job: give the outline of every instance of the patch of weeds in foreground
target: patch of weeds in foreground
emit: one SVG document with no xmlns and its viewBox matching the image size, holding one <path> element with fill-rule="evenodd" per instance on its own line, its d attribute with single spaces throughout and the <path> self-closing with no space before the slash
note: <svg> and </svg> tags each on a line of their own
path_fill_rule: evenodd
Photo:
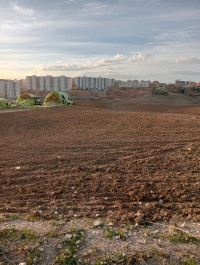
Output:
<svg viewBox="0 0 200 265">
<path fill-rule="evenodd" d="M 18 239 L 28 241 L 37 237 L 38 236 L 35 232 L 31 232 L 27 230 L 21 230 L 21 231 L 14 228 L 9 228 L 5 229 L 1 231 L 0 232 L 0 238 L 9 239 L 9 238 L 11 239 L 15 239 L 13 238 Z"/>
<path fill-rule="evenodd" d="M 36 264 L 37 264 L 37 261 L 38 263 L 42 254 L 40 250 L 36 249 L 35 248 L 27 259 L 27 265 Z"/>
<path fill-rule="evenodd" d="M 64 251 L 63 251 L 55 258 L 54 263 L 55 265 L 59 264 L 66 265 L 72 265 L 81 264 L 81 262 L 79 258 L 77 256 L 78 249 L 83 245 L 84 231 L 84 229 L 76 229 L 76 228 L 71 231 L 72 238 L 63 240 L 62 243 L 64 247 Z"/>
<path fill-rule="evenodd" d="M 54 237 L 57 237 L 58 236 L 58 232 L 59 231 L 53 230 L 49 232 L 48 231 L 47 236 L 52 238 Z"/>
<path fill-rule="evenodd" d="M 123 240 L 125 240 L 127 236 L 127 233 L 125 229 L 114 230 L 113 228 L 109 227 L 105 229 L 106 233 L 106 238 L 111 239 L 114 237 L 117 237 Z"/>
<path fill-rule="evenodd" d="M 41 216 L 28 215 L 23 218 L 25 221 L 29 221 L 34 222 L 41 220 L 45 220 L 45 218 Z"/>
<path fill-rule="evenodd" d="M 94 262 L 94 265 L 98 265 L 115 264 L 132 264 L 136 261 L 134 257 L 129 257 L 120 253 L 117 253 L 113 255 L 108 255 L 101 257 L 100 256 L 96 262 Z"/>
<path fill-rule="evenodd" d="M 191 258 L 190 258 L 188 259 L 187 259 L 183 261 L 183 265 L 197 265 L 197 264 L 196 260 L 195 260 Z"/>
<path fill-rule="evenodd" d="M 22 216 L 16 214 L 12 214 L 10 215 L 6 215 L 6 219 L 13 220 L 22 219 Z"/>
<path fill-rule="evenodd" d="M 200 238 L 199 240 L 197 237 L 193 236 L 190 235 L 185 232 L 175 229 L 174 229 L 173 233 L 169 235 L 169 241 L 173 242 L 186 243 L 191 243 L 195 244 L 200 242 Z"/>
<path fill-rule="evenodd" d="M 146 253 L 140 252 L 132 254 L 127 255 L 118 252 L 118 253 L 113 254 L 109 254 L 105 256 L 99 257 L 97 261 L 92 264 L 97 265 L 108 265 L 112 264 L 119 265 L 124 265 L 137 264 L 141 262 L 146 264 L 145 262 L 153 257 L 152 254 L 153 253 Z"/>
<path fill-rule="evenodd" d="M 148 264 L 146 263 L 150 260 L 154 261 L 155 260 L 161 264 L 162 260 L 165 259 L 165 261 L 168 257 L 168 255 L 164 252 L 156 249 L 152 249 L 147 252 L 135 252 L 127 254 L 121 253 L 109 254 L 105 256 L 99 257 L 97 261 L 91 264 L 98 265 L 111 265 L 109 264 L 121 265 L 142 264 Z M 189 264 L 188 264 L 186 265 L 191 265 Z"/>
<path fill-rule="evenodd" d="M 10 263 L 8 264 L 15 264 L 19 260 L 17 259 L 22 259 L 27 260 L 27 265 L 34 264 L 32 263 L 38 262 L 41 255 L 40 251 L 36 249 L 38 245 L 39 243 L 40 245 L 40 238 L 38 234 L 34 232 L 27 230 L 18 230 L 14 228 L 8 228 L 1 231 L 0 232 L 0 240 L 2 244 L 2 247 L 0 244 L 0 255 L 5 262 L 9 261 Z M 14 256 L 15 261 L 12 261 L 12 260 Z"/>
</svg>

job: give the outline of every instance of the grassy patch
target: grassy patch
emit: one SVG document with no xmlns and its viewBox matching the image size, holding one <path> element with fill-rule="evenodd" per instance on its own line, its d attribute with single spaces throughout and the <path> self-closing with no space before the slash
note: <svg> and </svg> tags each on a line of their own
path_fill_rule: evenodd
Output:
<svg viewBox="0 0 200 265">
<path fill-rule="evenodd" d="M 0 261 L 3 260 L 4 264 L 18 264 L 21 259 L 25 260 L 27 261 L 27 265 L 34 264 L 38 262 L 41 255 L 39 250 L 37 250 L 37 248 L 41 243 L 41 238 L 37 233 L 27 230 L 18 230 L 14 228 L 8 228 L 1 231 L 0 232 Z"/>
<path fill-rule="evenodd" d="M 169 241 L 173 242 L 186 243 L 191 243 L 195 244 L 200 242 L 200 238 L 199 240 L 197 237 L 189 235 L 188 233 L 175 229 L 174 229 L 173 233 L 169 235 Z"/>
<path fill-rule="evenodd" d="M 166 253 L 160 251 L 155 249 L 154 249 L 147 252 L 135 252 L 131 254 L 117 253 L 110 255 L 112 254 L 109 254 L 105 256 L 98 257 L 98 259 L 93 263 L 91 264 L 98 265 L 104 265 L 109 264 L 121 265 L 140 264 L 150 264 L 147 262 L 151 260 L 153 261 L 154 260 L 162 262 L 162 260 L 168 258 Z"/>
<path fill-rule="evenodd" d="M 108 264 L 123 265 L 127 265 L 139 263 L 141 262 L 147 264 L 145 263 L 148 259 L 152 258 L 151 254 L 146 254 L 142 252 L 140 253 L 136 253 L 128 255 L 126 255 L 122 253 L 109 254 L 105 256 L 99 257 L 97 261 L 92 264 L 97 265 L 104 265 Z"/>
<path fill-rule="evenodd" d="M 33 232 L 31 232 L 27 230 L 22 230 L 20 231 L 14 228 L 7 228 L 9 229 L 5 229 L 1 231 L 0 232 L 0 238 L 9 239 L 9 238 L 14 239 L 25 240 L 27 241 L 37 237 L 37 234 Z"/>
<path fill-rule="evenodd" d="M 31 221 L 32 222 L 41 220 L 45 220 L 44 217 L 40 216 L 28 215 L 23 218 L 25 221 Z"/>
<path fill-rule="evenodd" d="M 38 263 L 41 257 L 41 251 L 37 249 L 34 249 L 30 255 L 27 259 L 27 265 L 35 264 L 39 264 Z"/>
<path fill-rule="evenodd" d="M 111 239 L 114 237 L 121 238 L 119 239 L 125 240 L 127 236 L 127 232 L 126 230 L 122 228 L 118 230 L 114 230 L 113 228 L 109 227 L 105 229 L 106 233 L 106 238 Z"/>
<path fill-rule="evenodd" d="M 13 220 L 22 219 L 22 216 L 15 214 L 11 215 L 7 215 L 6 218 L 6 219 Z"/>
<path fill-rule="evenodd" d="M 185 265 L 197 265 L 197 264 L 196 260 L 195 260 L 191 258 L 184 260 L 183 263 Z"/>
<path fill-rule="evenodd" d="M 58 235 L 58 231 L 53 230 L 47 233 L 48 238 L 49 237 L 57 237 Z"/>
<path fill-rule="evenodd" d="M 170 241 L 170 242 L 181 243 L 189 243 L 196 244 L 200 242 L 200 239 L 187 233 L 175 228 L 174 227 L 174 231 L 170 234 L 166 233 L 155 235 L 154 234 L 154 238 L 164 238 Z"/>
<path fill-rule="evenodd" d="M 83 245 L 84 231 L 83 229 L 78 229 L 74 228 L 71 232 L 72 238 L 70 239 L 66 239 L 62 241 L 63 247 L 64 245 L 64 250 L 60 252 L 58 256 L 55 258 L 54 263 L 55 264 L 61 264 L 72 265 L 81 264 L 81 262 L 79 258 L 77 256 L 78 249 Z"/>
<path fill-rule="evenodd" d="M 117 253 L 113 255 L 107 255 L 103 257 L 99 257 L 97 261 L 93 263 L 95 264 L 93 265 L 97 265 L 114 264 L 134 264 L 133 262 L 137 261 L 134 259 L 136 258 L 130 257 L 129 257 L 120 253 Z"/>
</svg>

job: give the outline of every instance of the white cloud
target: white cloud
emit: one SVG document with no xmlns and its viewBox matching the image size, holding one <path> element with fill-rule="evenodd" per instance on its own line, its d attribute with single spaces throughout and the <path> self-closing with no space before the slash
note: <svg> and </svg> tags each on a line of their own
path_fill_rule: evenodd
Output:
<svg viewBox="0 0 200 265">
<path fill-rule="evenodd" d="M 138 53 L 138 54 L 131 56 L 133 57 L 128 58 L 128 62 L 143 62 L 148 60 L 152 58 L 152 56 L 147 54 Z"/>
<path fill-rule="evenodd" d="M 47 71 L 56 71 L 60 72 L 71 71 L 79 71 L 91 69 L 92 68 L 86 65 L 82 65 L 70 64 L 66 64 L 64 65 L 52 65 L 47 67 L 43 66 L 42 70 Z"/>
<path fill-rule="evenodd" d="M 90 16 L 98 15 L 102 15 L 107 14 L 111 12 L 111 6 L 109 6 L 109 5 L 98 2 L 89 2 L 85 4 L 82 11 L 87 14 L 90 14 Z"/>
<path fill-rule="evenodd" d="M 15 3 L 11 3 L 12 9 L 19 14 L 25 16 L 31 16 L 35 15 L 35 11 L 34 10 L 30 8 L 22 7 Z"/>
<path fill-rule="evenodd" d="M 46 66 L 40 66 L 39 69 L 43 71 L 58 72 L 64 72 L 68 71 L 73 72 L 81 71 L 94 70 L 94 69 L 103 71 L 103 69 L 106 71 L 115 69 L 120 70 L 126 70 L 129 64 L 130 66 L 132 62 L 137 63 L 143 62 L 149 60 L 149 58 L 153 58 L 149 55 L 144 55 L 140 53 L 130 57 L 122 55 L 123 54 L 117 54 L 112 58 L 105 58 L 101 59 L 96 62 L 94 61 L 92 62 L 88 60 L 83 63 L 77 64 L 58 64 Z"/>
<path fill-rule="evenodd" d="M 182 57 L 178 59 L 176 59 L 176 63 L 187 64 L 200 64 L 200 58 L 194 57 Z"/>
<path fill-rule="evenodd" d="M 76 3 L 76 0 L 65 0 L 65 3 L 69 4 L 73 4 Z"/>
<path fill-rule="evenodd" d="M 118 54 L 116 55 L 112 58 L 104 58 L 99 61 L 95 64 L 96 67 L 100 66 L 111 65 L 116 64 L 120 64 L 126 61 L 127 59 L 127 57 L 121 54 Z"/>
<path fill-rule="evenodd" d="M 142 54 L 141 52 L 130 57 L 122 55 L 123 54 L 118 54 L 116 55 L 112 58 L 106 58 L 102 59 L 95 64 L 95 66 L 99 67 L 100 66 L 112 65 L 112 66 L 124 64 L 136 62 L 142 62 L 147 61 L 153 57 L 150 55 Z"/>
</svg>

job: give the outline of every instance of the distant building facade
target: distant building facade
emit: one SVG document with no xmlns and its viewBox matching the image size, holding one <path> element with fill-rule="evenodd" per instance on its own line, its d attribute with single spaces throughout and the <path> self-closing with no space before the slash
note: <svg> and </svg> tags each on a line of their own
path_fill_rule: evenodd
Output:
<svg viewBox="0 0 200 265">
<path fill-rule="evenodd" d="M 42 91 L 46 91 L 48 92 L 53 90 L 56 91 L 68 91 L 72 89 L 72 79 L 73 78 L 64 76 L 52 77 L 51 75 L 43 76 L 38 76 L 35 75 L 31 76 L 26 76 L 26 85 L 25 90 Z"/>
<path fill-rule="evenodd" d="M 86 90 L 103 91 L 107 91 L 109 86 L 112 86 L 112 80 L 108 78 L 102 78 L 101 76 L 97 78 L 93 77 L 88 77 L 84 76 L 82 77 L 75 77 L 74 79 L 74 83 L 76 87 L 76 89 L 81 90 Z"/>
<path fill-rule="evenodd" d="M 9 100 L 16 100 L 20 95 L 20 85 L 19 81 L 7 80 L 0 80 L 0 97 L 5 98 Z"/>
<path fill-rule="evenodd" d="M 148 81 L 142 80 L 141 81 L 135 80 L 129 80 L 125 81 L 118 81 L 119 85 L 119 87 L 135 87 L 133 88 L 142 87 L 149 87 L 151 85 L 151 81 L 146 80 Z"/>
</svg>

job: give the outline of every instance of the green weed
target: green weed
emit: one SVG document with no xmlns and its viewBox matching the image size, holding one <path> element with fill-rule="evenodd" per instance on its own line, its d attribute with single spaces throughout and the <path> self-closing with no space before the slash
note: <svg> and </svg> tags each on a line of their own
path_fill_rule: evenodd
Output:
<svg viewBox="0 0 200 265">
<path fill-rule="evenodd" d="M 17 239 L 21 240 L 28 241 L 37 237 L 38 235 L 36 233 L 28 231 L 29 230 L 21 230 L 21 231 L 14 228 L 8 228 L 6 229 L 5 229 L 1 231 L 0 232 L 0 238 L 5 239 Z"/>
<path fill-rule="evenodd" d="M 186 243 L 192 243 L 194 244 L 200 242 L 200 239 L 196 238 L 198 237 L 192 236 L 190 235 L 185 232 L 175 229 L 174 228 L 174 232 L 169 236 L 169 241 L 173 242 Z"/>
<path fill-rule="evenodd" d="M 35 249 L 30 255 L 27 259 L 27 265 L 36 264 L 38 264 L 38 262 L 40 259 L 41 255 L 41 251 L 40 251 L 37 249 Z"/>
<path fill-rule="evenodd" d="M 58 255 L 54 261 L 54 264 L 73 265 L 81 264 L 81 262 L 79 258 L 77 257 L 77 253 L 78 249 L 82 246 L 83 243 L 84 231 L 83 229 L 77 229 L 75 228 L 71 230 L 72 238 L 70 239 L 66 239 L 62 241 L 63 247 L 64 245 L 65 250 Z"/>
<path fill-rule="evenodd" d="M 182 263 L 185 265 L 197 265 L 196 261 L 193 259 L 189 259 L 191 258 L 187 259 Z"/>
<path fill-rule="evenodd" d="M 44 218 L 40 216 L 36 216 L 28 215 L 24 217 L 24 220 L 34 222 L 35 221 L 44 220 Z"/>
<path fill-rule="evenodd" d="M 106 238 L 111 239 L 114 237 L 119 237 L 119 238 L 124 240 L 126 239 L 126 235 L 127 233 L 125 229 L 120 229 L 116 231 L 112 228 L 108 227 L 105 231 L 106 231 Z"/>
<path fill-rule="evenodd" d="M 22 219 L 22 216 L 15 214 L 11 215 L 7 215 L 6 218 L 7 219 L 11 220 Z"/>
</svg>

